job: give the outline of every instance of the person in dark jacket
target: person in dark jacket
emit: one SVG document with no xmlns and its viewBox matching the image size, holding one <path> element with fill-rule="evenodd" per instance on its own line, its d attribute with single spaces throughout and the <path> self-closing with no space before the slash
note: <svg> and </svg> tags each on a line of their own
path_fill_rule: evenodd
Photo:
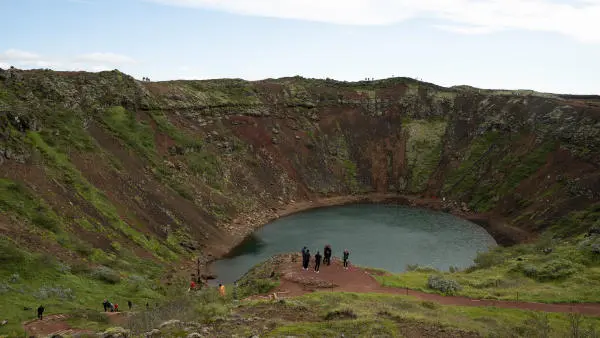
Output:
<svg viewBox="0 0 600 338">
<path fill-rule="evenodd" d="M 324 249 L 324 254 L 323 263 L 329 265 L 330 265 L 331 261 L 332 250 L 330 245 L 326 245 Z"/>
<path fill-rule="evenodd" d="M 319 251 L 318 250 L 315 256 L 315 264 L 314 271 L 317 273 L 319 273 L 319 270 L 321 262 L 322 257 Z"/>
<path fill-rule="evenodd" d="M 301 251 L 302 257 L 302 265 L 303 269 L 305 269 L 305 265 L 306 253 L 307 248 L 308 247 L 304 246 Z"/>
<path fill-rule="evenodd" d="M 308 248 L 307 250 L 306 248 L 303 262 L 303 266 L 304 270 L 308 270 L 308 267 L 310 259 L 310 252 Z"/>
<path fill-rule="evenodd" d="M 108 307 L 108 303 L 107 299 L 104 299 L 102 304 L 104 309 L 104 312 L 107 312 Z"/>
<path fill-rule="evenodd" d="M 133 305 L 131 301 L 132 300 L 128 300 L 128 307 L 130 311 L 132 309 L 132 305 Z"/>
<path fill-rule="evenodd" d="M 37 315 L 39 320 L 42 320 L 43 319 L 43 315 L 44 309 L 43 305 L 40 305 L 37 310 Z"/>
<path fill-rule="evenodd" d="M 344 269 L 348 269 L 348 264 L 349 252 L 346 248 L 343 253 L 343 263 Z"/>
</svg>

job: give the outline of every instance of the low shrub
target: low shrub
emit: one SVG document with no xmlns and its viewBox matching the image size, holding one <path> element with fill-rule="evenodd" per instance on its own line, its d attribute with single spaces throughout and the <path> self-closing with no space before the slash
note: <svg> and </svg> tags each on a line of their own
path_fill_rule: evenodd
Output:
<svg viewBox="0 0 600 338">
<path fill-rule="evenodd" d="M 462 290 L 462 286 L 458 282 L 454 280 L 446 279 L 442 276 L 438 275 L 436 276 L 432 275 L 429 276 L 427 286 L 432 289 L 439 291 L 445 294 L 453 294 L 458 291 Z"/>
<path fill-rule="evenodd" d="M 529 277 L 539 281 L 546 281 L 555 280 L 568 277 L 582 269 L 583 265 L 561 258 L 556 258 L 540 265 L 528 264 L 521 265 L 521 269 L 524 274 Z"/>
<path fill-rule="evenodd" d="M 92 273 L 92 276 L 97 279 L 111 284 L 116 284 L 120 282 L 121 278 L 118 272 L 108 267 L 104 266 L 99 266 L 101 267 L 97 267 Z"/>
<path fill-rule="evenodd" d="M 488 252 L 479 253 L 474 260 L 476 269 L 483 269 L 488 268 L 502 264 L 506 261 L 506 255 L 500 250 L 496 249 Z"/>
<path fill-rule="evenodd" d="M 423 272 L 438 272 L 438 270 L 432 267 L 428 266 L 422 266 L 418 264 L 408 264 L 406 267 L 406 271 Z"/>
<path fill-rule="evenodd" d="M 56 298 L 63 299 L 74 299 L 75 297 L 72 290 L 69 288 L 55 287 L 51 287 L 41 286 L 33 295 L 35 298 L 40 299 Z"/>
<path fill-rule="evenodd" d="M 267 293 L 273 289 L 278 285 L 279 282 L 268 279 L 257 279 L 255 280 L 247 280 L 244 284 L 239 286 L 239 291 L 240 297 L 244 298 L 250 296 L 259 294 L 263 294 Z"/>
<path fill-rule="evenodd" d="M 351 319 L 355 319 L 359 317 L 350 309 L 343 309 L 345 310 L 341 310 L 331 311 L 327 313 L 324 319 L 327 320 L 336 320 Z"/>
<path fill-rule="evenodd" d="M 424 301 L 420 303 L 425 308 L 429 309 L 434 310 L 438 308 L 439 308 L 439 304 L 436 303 L 431 301 Z"/>
<path fill-rule="evenodd" d="M 11 275 L 8 280 L 9 282 L 14 284 L 15 283 L 19 282 L 20 278 L 20 275 L 17 273 L 15 273 Z"/>
</svg>

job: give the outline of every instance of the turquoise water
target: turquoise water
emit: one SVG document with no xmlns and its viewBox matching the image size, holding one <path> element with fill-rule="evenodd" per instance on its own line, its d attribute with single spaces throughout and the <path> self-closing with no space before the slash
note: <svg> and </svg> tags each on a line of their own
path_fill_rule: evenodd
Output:
<svg viewBox="0 0 600 338">
<path fill-rule="evenodd" d="M 228 257 L 215 262 L 211 267 L 217 278 L 216 282 L 231 283 L 240 277 L 253 266 L 278 253 L 298 252 L 306 245 L 313 256 L 318 249 L 323 254 L 323 248 L 327 243 L 332 246 L 334 256 L 341 257 L 343 250 L 347 248 L 350 252 L 349 261 L 353 264 L 381 268 L 393 272 L 403 272 L 408 264 L 428 265 L 445 271 L 451 266 L 466 268 L 473 264 L 473 260 L 478 252 L 483 252 L 496 245 L 494 239 L 480 226 L 446 213 L 401 206 L 379 205 L 351 205 L 312 210 L 285 217 L 268 224 L 254 232 L 246 241 L 232 251 Z"/>
</svg>

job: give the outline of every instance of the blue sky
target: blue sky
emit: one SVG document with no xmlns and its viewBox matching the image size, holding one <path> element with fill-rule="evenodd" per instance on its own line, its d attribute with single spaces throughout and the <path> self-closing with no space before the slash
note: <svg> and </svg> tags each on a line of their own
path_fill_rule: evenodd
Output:
<svg viewBox="0 0 600 338">
<path fill-rule="evenodd" d="M 0 5 L 0 67 L 35 68 L 97 71 L 107 69 L 118 69 L 139 78 L 147 76 L 154 80 L 219 78 L 226 77 L 253 80 L 294 75 L 345 80 L 359 80 L 370 77 L 408 76 L 446 86 L 466 84 L 486 88 L 532 89 L 550 92 L 589 94 L 600 94 L 600 0 L 220 0 L 1 0 Z"/>
</svg>

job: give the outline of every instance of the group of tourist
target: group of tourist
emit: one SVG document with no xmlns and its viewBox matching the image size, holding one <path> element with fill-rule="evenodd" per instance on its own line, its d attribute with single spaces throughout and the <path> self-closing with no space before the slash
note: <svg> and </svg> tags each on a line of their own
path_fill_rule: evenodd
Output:
<svg viewBox="0 0 600 338">
<path fill-rule="evenodd" d="M 117 303 L 113 303 L 106 299 L 104 299 L 102 303 L 104 310 L 104 312 L 119 312 L 119 306 Z M 127 301 L 129 310 L 131 310 L 133 305 L 132 301 L 129 300 Z"/>
<path fill-rule="evenodd" d="M 323 264 L 331 265 L 332 250 L 329 244 L 325 246 L 323 257 L 317 249 L 317 251 L 314 257 L 314 272 L 319 273 L 321 262 L 323 259 Z M 308 270 L 309 265 L 311 256 L 310 251 L 305 245 L 301 250 L 302 256 L 302 266 L 304 270 Z M 343 266 L 347 271 L 349 262 L 348 260 L 349 256 L 349 252 L 346 248 L 343 252 Z"/>
<path fill-rule="evenodd" d="M 191 291 L 201 290 L 203 287 L 204 286 L 208 287 L 208 283 L 204 280 L 203 279 L 199 286 L 198 286 L 194 280 L 193 279 L 190 283 L 190 288 L 189 286 L 188 292 Z M 225 285 L 221 284 L 219 284 L 218 287 L 219 294 L 223 297 L 225 297 L 226 293 L 225 289 Z"/>
</svg>

